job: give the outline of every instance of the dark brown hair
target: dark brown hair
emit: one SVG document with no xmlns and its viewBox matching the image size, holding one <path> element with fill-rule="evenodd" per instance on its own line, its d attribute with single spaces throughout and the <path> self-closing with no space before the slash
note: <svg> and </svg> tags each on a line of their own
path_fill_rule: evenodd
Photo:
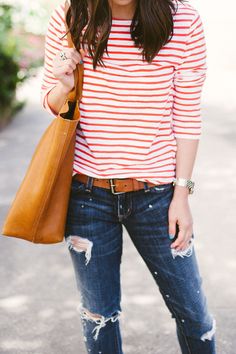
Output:
<svg viewBox="0 0 236 354">
<path fill-rule="evenodd" d="M 112 21 L 112 13 L 108 0 L 72 0 L 66 17 L 66 21 L 74 44 L 77 50 L 84 48 L 86 43 L 88 51 L 93 60 L 93 66 L 96 70 L 97 63 L 104 65 L 102 57 L 105 50 L 107 54 L 107 44 L 110 32 Z M 178 2 L 175 0 L 137 0 L 135 12 L 131 24 L 131 36 L 136 46 L 143 49 L 142 54 L 143 59 L 150 63 L 164 45 L 169 42 L 173 35 L 173 14 L 176 13 Z M 82 31 L 87 24 L 87 26 L 82 37 Z M 182 2 L 185 0 L 177 0 Z"/>
</svg>

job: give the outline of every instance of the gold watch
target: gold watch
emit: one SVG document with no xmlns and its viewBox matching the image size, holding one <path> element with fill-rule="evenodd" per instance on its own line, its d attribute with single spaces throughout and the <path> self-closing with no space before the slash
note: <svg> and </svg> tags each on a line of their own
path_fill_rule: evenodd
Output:
<svg viewBox="0 0 236 354">
<path fill-rule="evenodd" d="M 189 179 L 181 178 L 177 177 L 179 178 L 175 178 L 173 182 L 173 186 L 177 185 L 180 186 L 187 187 L 189 190 L 189 194 L 192 194 L 194 191 L 194 187 L 195 183 L 191 180 Z"/>
</svg>

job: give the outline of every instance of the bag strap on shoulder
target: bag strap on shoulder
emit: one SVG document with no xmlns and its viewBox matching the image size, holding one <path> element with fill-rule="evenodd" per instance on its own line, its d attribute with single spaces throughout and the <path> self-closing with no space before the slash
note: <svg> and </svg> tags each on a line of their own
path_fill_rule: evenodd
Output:
<svg viewBox="0 0 236 354">
<path fill-rule="evenodd" d="M 77 64 L 76 68 L 74 71 L 74 75 L 75 83 L 74 87 L 70 93 L 69 92 L 68 99 L 69 101 L 73 101 L 80 100 L 81 96 L 82 96 L 83 80 L 83 64 Z M 66 27 L 68 46 L 71 48 L 75 47 L 74 46 L 74 44 L 72 40 L 70 31 L 68 28 L 66 21 L 66 16 L 68 11 L 70 7 L 69 1 L 67 0 L 65 2 L 65 29 Z"/>
</svg>

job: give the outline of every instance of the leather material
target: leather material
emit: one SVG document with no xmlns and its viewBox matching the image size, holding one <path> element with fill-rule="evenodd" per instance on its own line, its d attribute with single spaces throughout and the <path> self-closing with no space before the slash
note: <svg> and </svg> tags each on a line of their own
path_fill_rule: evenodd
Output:
<svg viewBox="0 0 236 354">
<path fill-rule="evenodd" d="M 95 178 L 94 176 L 93 181 L 93 185 L 96 186 L 104 188 L 111 189 L 111 184 L 112 182 L 115 186 L 114 188 L 115 192 L 125 192 L 136 191 L 142 189 L 144 189 L 144 182 L 136 180 L 137 179 L 132 178 L 128 178 L 120 179 L 116 178 L 111 180 L 112 179 L 107 178 L 103 179 L 104 178 Z M 88 176 L 83 174 L 75 174 L 72 178 L 75 179 L 84 183 L 86 183 L 88 179 Z M 156 185 L 150 182 L 146 182 L 149 187 L 152 187 Z"/>
<path fill-rule="evenodd" d="M 23 180 L 7 213 L 2 230 L 2 235 L 12 237 L 21 238 L 31 242 L 49 244 L 63 241 L 72 178 L 76 130 L 77 125 L 80 119 L 80 115 L 78 101 L 82 93 L 83 77 L 83 64 L 78 64 L 74 73 L 75 77 L 75 86 L 68 96 L 57 117 L 55 117 L 42 136 L 35 150 Z M 69 34 L 67 35 L 69 47 L 73 45 Z M 69 10 L 67 2 L 65 11 Z"/>
</svg>

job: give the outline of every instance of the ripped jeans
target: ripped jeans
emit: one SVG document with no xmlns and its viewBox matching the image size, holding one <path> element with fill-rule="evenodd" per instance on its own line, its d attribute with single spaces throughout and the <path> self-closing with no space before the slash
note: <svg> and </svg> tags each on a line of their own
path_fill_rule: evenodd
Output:
<svg viewBox="0 0 236 354">
<path fill-rule="evenodd" d="M 144 182 L 144 189 L 115 195 L 108 189 L 92 185 L 92 176 L 86 184 L 77 180 L 72 179 L 66 226 L 65 238 L 72 260 L 77 285 L 81 300 L 79 308 L 83 329 L 84 340 L 88 354 L 123 354 L 119 318 L 121 314 L 121 297 L 120 268 L 122 252 L 122 224 L 126 229 L 138 252 L 143 259 L 159 289 L 165 303 L 176 323 L 176 334 L 182 354 L 215 354 L 215 320 L 209 312 L 206 298 L 202 286 L 202 278 L 199 272 L 194 246 L 194 233 L 186 251 L 175 251 L 170 248 L 171 242 L 168 231 L 168 210 L 174 191 L 174 187 L 171 183 L 150 187 Z"/>
</svg>

